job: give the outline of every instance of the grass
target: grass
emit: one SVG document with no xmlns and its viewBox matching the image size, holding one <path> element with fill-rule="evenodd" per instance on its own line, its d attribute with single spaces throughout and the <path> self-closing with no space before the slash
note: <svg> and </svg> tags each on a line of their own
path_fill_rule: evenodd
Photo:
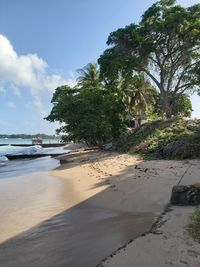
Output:
<svg viewBox="0 0 200 267">
<path fill-rule="evenodd" d="M 182 156 L 185 158 L 198 157 L 200 154 L 198 147 L 200 144 L 200 120 L 172 120 L 168 121 L 156 121 L 147 123 L 143 125 L 132 133 L 121 137 L 116 144 L 117 150 L 123 152 L 128 152 L 132 154 L 137 153 L 144 155 L 151 156 L 155 156 L 159 157 L 162 153 L 163 150 L 167 145 L 172 144 L 177 142 L 181 142 L 182 146 L 179 154 L 179 150 L 174 156 L 172 153 L 172 157 L 177 158 Z"/>
<path fill-rule="evenodd" d="M 200 243 L 200 207 L 196 207 L 198 208 L 195 208 L 194 213 L 192 215 L 191 222 L 188 226 L 188 229 L 189 233 L 194 240 Z"/>
</svg>

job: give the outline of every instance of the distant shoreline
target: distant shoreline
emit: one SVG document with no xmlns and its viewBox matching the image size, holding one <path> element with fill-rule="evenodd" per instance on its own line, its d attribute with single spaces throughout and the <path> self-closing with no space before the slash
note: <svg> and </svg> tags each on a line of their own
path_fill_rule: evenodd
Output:
<svg viewBox="0 0 200 267">
<path fill-rule="evenodd" d="M 67 145 L 66 143 L 42 143 L 44 144 L 41 144 L 39 145 L 46 148 L 47 147 L 59 147 Z M 4 146 L 8 145 L 17 146 L 27 147 L 33 145 L 31 144 L 22 144 L 24 143 L 20 144 L 22 143 L 16 144 L 17 143 L 12 144 L 8 143 L 10 144 L 0 144 L 0 146 Z"/>
</svg>

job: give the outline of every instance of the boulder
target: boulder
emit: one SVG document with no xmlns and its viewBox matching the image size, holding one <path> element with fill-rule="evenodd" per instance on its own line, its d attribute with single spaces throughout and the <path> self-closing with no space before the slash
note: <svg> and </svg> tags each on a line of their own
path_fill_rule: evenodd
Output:
<svg viewBox="0 0 200 267">
<path fill-rule="evenodd" d="M 165 158 L 176 159 L 195 158 L 196 158 L 200 157 L 200 145 L 195 143 L 192 143 L 190 144 L 179 141 L 175 141 L 175 142 L 170 143 L 163 148 L 162 151 L 161 155 Z"/>
<path fill-rule="evenodd" d="M 69 162 L 68 159 L 62 158 L 61 157 L 60 162 L 61 166 L 63 164 L 65 164 Z"/>
<path fill-rule="evenodd" d="M 168 144 L 164 147 L 162 152 L 164 157 L 169 158 L 174 158 L 178 156 L 184 145 L 184 143 L 180 141 L 176 141 Z"/>
<path fill-rule="evenodd" d="M 195 206 L 200 204 L 200 184 L 195 184 L 193 185 L 178 185 L 173 187 L 172 191 L 171 200 L 171 204 L 174 205 L 179 205 L 184 206 L 193 205 Z"/>
</svg>

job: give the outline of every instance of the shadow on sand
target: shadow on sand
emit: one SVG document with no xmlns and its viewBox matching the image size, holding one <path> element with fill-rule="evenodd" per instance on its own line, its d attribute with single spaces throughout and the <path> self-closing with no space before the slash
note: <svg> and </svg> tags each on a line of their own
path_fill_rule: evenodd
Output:
<svg viewBox="0 0 200 267">
<path fill-rule="evenodd" d="M 138 196 L 132 204 L 132 212 L 128 211 L 126 212 L 116 209 L 116 203 L 123 200 L 119 198 L 119 192 L 112 185 L 111 180 L 118 178 L 115 176 L 106 178 L 103 182 L 98 183 L 94 186 L 98 187 L 107 184 L 111 185 L 104 190 L 75 206 L 47 220 L 23 233 L 16 236 L 0 244 L 0 266 L 8 267 L 13 266 L 27 267 L 36 266 L 48 266 L 91 267 L 96 265 L 104 258 L 110 255 L 111 253 L 138 236 L 150 230 L 156 216 L 152 208 L 151 212 L 139 212 L 135 208 L 138 204 L 138 200 L 144 196 L 137 192 Z M 73 164 L 85 164 L 88 160 L 88 156 L 92 162 L 92 153 L 91 151 L 81 156 L 77 154 L 67 156 L 66 159 Z M 113 204 L 113 208 L 111 204 L 107 206 L 100 203 L 110 194 Z M 122 172 L 124 179 L 131 179 L 129 167 Z M 100 161 L 113 155 L 106 153 L 97 159 Z M 68 165 L 66 164 L 59 169 L 66 169 Z M 69 190 L 73 190 L 72 185 L 69 184 Z M 164 206 L 166 204 L 164 200 L 161 204 Z M 127 181 L 121 181 L 122 185 Z M 159 210 L 155 208 L 155 213 Z M 156 198 L 152 201 L 157 202 Z M 77 158 L 79 162 L 76 163 Z"/>
</svg>

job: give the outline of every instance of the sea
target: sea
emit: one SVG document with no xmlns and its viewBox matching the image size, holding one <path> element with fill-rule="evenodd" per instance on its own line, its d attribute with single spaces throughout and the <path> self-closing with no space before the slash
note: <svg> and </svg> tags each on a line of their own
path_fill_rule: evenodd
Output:
<svg viewBox="0 0 200 267">
<path fill-rule="evenodd" d="M 52 147 L 54 146 L 43 147 L 39 145 L 32 145 L 32 141 L 29 139 L 15 139 L 0 139 L 0 211 L 0 216 L 1 220 L 0 229 L 0 244 L 6 240 L 13 237 L 22 232 L 27 230 L 41 222 L 53 216 L 58 212 L 63 210 L 62 191 L 63 193 L 63 182 L 56 177 L 52 176 L 51 171 L 52 170 L 60 166 L 60 161 L 53 157 L 54 154 L 64 154 L 71 151 L 65 146 Z M 58 143 L 58 140 L 47 139 L 43 141 L 46 144 L 53 144 Z M 36 157 L 29 156 L 24 158 L 21 155 L 36 155 Z M 12 155 L 20 155 L 19 157 L 13 157 L 16 159 L 10 159 Z M 43 157 L 37 157 L 37 154 L 43 154 Z"/>
<path fill-rule="evenodd" d="M 16 138 L 0 138 L 0 145 L 2 144 L 6 145 L 5 144 L 9 145 L 14 144 L 21 144 L 32 145 L 32 139 L 28 139 Z M 60 139 L 43 139 L 43 143 L 46 144 L 55 144 L 60 143 Z"/>
<path fill-rule="evenodd" d="M 46 155 L 50 156 L 48 155 L 60 154 L 64 154 L 69 152 L 71 150 L 68 150 L 65 146 L 51 147 L 51 144 L 60 144 L 60 140 L 56 139 L 45 139 L 43 140 L 43 144 L 49 144 L 50 146 L 43 148 L 42 146 L 38 145 L 32 145 L 32 141 L 31 139 L 9 138 L 1 138 L 0 141 L 0 169 L 1 167 L 0 174 L 0 180 L 2 177 L 3 171 L 8 172 L 9 168 L 13 173 L 14 169 L 12 168 L 13 162 L 13 160 L 8 160 L 8 156 L 23 155 L 43 154 L 44 156 Z M 14 166 L 16 166 L 18 162 L 20 166 L 22 164 L 21 160 L 15 161 L 14 162 Z M 23 163 L 24 164 L 30 165 L 30 162 L 24 160 Z M 41 162 L 44 162 L 46 167 L 46 162 L 49 160 L 41 160 Z M 38 167 L 38 168 L 42 167 L 40 163 Z M 27 146 L 22 146 L 25 145 Z"/>
</svg>

